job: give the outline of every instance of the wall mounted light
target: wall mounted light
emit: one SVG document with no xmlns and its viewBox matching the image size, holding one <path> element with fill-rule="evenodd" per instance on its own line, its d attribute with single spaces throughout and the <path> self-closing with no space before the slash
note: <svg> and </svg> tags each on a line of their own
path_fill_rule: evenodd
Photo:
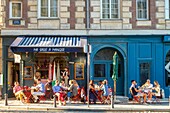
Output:
<svg viewBox="0 0 170 113">
<path fill-rule="evenodd" d="M 75 52 L 75 58 L 77 58 L 77 52 Z"/>
<path fill-rule="evenodd" d="M 29 53 L 27 52 L 26 52 L 26 56 L 27 58 Z"/>
</svg>

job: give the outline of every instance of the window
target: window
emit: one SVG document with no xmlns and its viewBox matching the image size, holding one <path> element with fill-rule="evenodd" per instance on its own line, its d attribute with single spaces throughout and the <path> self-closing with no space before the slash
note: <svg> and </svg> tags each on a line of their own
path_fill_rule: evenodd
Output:
<svg viewBox="0 0 170 113">
<path fill-rule="evenodd" d="M 10 2 L 10 18 L 21 18 L 22 16 L 21 17 L 22 13 L 22 3 L 20 2 Z"/>
<path fill-rule="evenodd" d="M 145 80 L 150 79 L 150 70 L 151 72 L 150 67 L 151 67 L 149 62 L 142 62 L 144 63 L 140 63 L 139 66 L 140 70 L 139 68 L 140 73 L 139 71 L 140 75 L 140 85 L 142 85 L 147 81 Z"/>
<path fill-rule="evenodd" d="M 120 2 L 119 4 L 120 0 L 101 0 L 101 18 L 104 19 L 115 19 L 119 18 L 119 10 L 120 8 L 119 6 Z"/>
<path fill-rule="evenodd" d="M 105 77 L 105 72 L 106 74 L 105 69 L 105 64 L 95 64 L 94 67 L 95 72 L 94 73 L 94 77 Z"/>
<path fill-rule="evenodd" d="M 136 4 L 137 8 L 137 11 L 136 9 L 137 13 L 136 12 L 137 15 L 137 19 L 142 19 L 140 20 L 147 19 L 148 19 L 148 0 L 137 0 L 137 6 Z"/>
<path fill-rule="evenodd" d="M 41 18 L 45 17 L 43 18 L 49 18 L 58 17 L 58 0 L 39 0 L 39 17 Z"/>
<path fill-rule="evenodd" d="M 165 0 L 165 19 L 170 19 L 170 0 Z"/>
</svg>

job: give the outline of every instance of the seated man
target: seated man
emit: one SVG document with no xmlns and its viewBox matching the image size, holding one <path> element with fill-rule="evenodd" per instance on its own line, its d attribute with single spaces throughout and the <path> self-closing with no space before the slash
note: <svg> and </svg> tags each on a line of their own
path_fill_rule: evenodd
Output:
<svg viewBox="0 0 170 113">
<path fill-rule="evenodd" d="M 65 93 L 63 91 L 62 93 L 62 88 L 63 87 L 59 86 L 59 81 L 57 79 L 55 82 L 55 85 L 52 87 L 53 91 L 58 98 L 59 104 L 60 106 L 61 104 L 62 106 L 61 101 L 63 101 L 63 105 L 67 105 L 66 104 L 66 103 L 64 99 L 64 97 Z"/>
<path fill-rule="evenodd" d="M 19 86 L 19 82 L 16 82 L 14 83 L 13 92 L 16 97 L 20 97 L 19 98 L 22 103 L 24 100 L 24 99 L 28 99 L 27 98 L 23 92 L 23 91 L 20 85 Z"/>
<path fill-rule="evenodd" d="M 41 79 L 38 79 L 37 81 L 37 85 L 34 87 L 32 87 L 32 90 L 34 90 L 32 93 L 33 96 L 35 100 L 35 102 L 38 102 L 39 100 L 38 96 L 46 95 L 45 94 L 45 87 L 43 83 L 42 84 Z"/>
<path fill-rule="evenodd" d="M 144 96 L 141 92 L 140 94 L 141 90 L 138 90 L 136 87 L 136 81 L 135 80 L 131 80 L 131 84 L 132 83 L 130 88 L 130 92 L 133 97 L 135 100 L 135 101 L 140 102 L 139 98 L 140 100 L 140 96 Z"/>
</svg>

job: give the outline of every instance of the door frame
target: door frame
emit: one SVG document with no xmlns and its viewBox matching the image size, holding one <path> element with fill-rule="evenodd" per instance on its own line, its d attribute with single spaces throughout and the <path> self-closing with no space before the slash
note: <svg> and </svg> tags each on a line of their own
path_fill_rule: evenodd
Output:
<svg viewBox="0 0 170 113">
<path fill-rule="evenodd" d="M 90 79 L 93 80 L 94 80 L 94 72 L 93 74 L 94 66 L 94 58 L 97 52 L 102 49 L 107 48 L 111 48 L 116 50 L 120 52 L 122 56 L 124 61 L 123 60 L 124 64 L 124 96 L 128 96 L 128 90 L 129 92 L 128 83 L 127 68 L 127 59 L 126 61 L 127 57 L 127 53 L 125 53 L 125 52 L 122 48 L 117 45 L 98 45 L 98 47 L 93 47 L 94 45 L 91 46 L 92 50 L 91 48 L 92 51 L 90 55 L 90 63 L 91 61 L 90 66 Z"/>
</svg>

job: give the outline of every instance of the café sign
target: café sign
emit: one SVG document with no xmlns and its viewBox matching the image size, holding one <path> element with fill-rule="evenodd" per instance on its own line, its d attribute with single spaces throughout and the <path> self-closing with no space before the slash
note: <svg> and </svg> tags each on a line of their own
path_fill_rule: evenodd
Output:
<svg viewBox="0 0 170 113">
<path fill-rule="evenodd" d="M 65 52 L 65 48 L 61 48 L 49 47 L 43 47 L 41 48 L 33 48 L 33 52 Z"/>
</svg>

